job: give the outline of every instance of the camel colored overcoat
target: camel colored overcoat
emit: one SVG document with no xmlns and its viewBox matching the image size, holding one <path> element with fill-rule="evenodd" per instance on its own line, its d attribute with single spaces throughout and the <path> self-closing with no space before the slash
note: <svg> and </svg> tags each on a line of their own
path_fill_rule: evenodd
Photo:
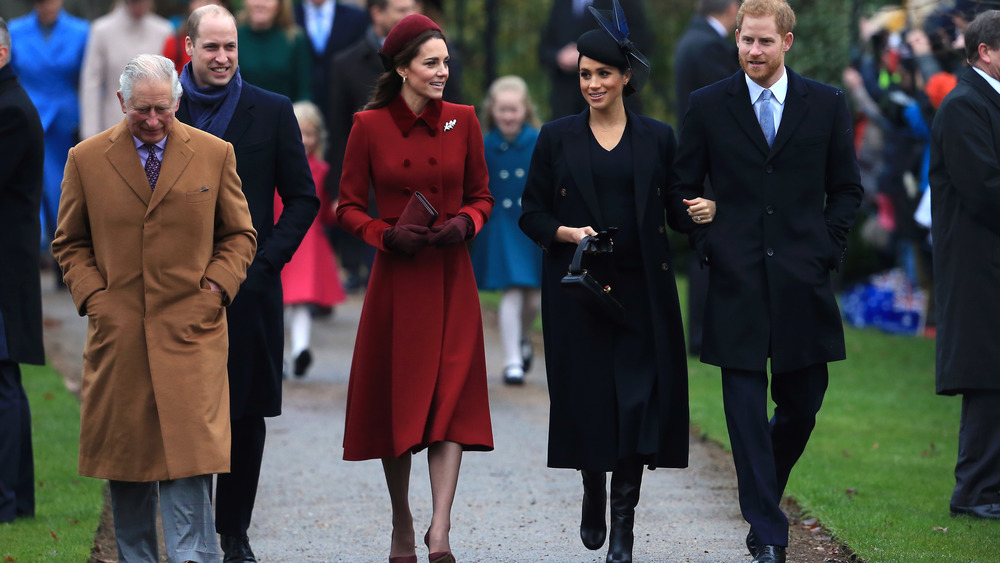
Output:
<svg viewBox="0 0 1000 563">
<path fill-rule="evenodd" d="M 236 294 L 256 250 L 256 236 L 236 168 L 232 145 L 177 121 L 168 135 L 155 191 L 151 190 L 132 136 L 123 122 L 79 144 L 68 153 L 53 249 L 79 313 L 88 317 L 88 335 L 84 353 L 79 470 L 85 476 L 127 481 L 158 481 L 229 471 L 231 442 L 227 369 L 228 339 L 225 307 Z M 209 289 L 209 278 L 224 290 L 224 295 Z"/>
</svg>

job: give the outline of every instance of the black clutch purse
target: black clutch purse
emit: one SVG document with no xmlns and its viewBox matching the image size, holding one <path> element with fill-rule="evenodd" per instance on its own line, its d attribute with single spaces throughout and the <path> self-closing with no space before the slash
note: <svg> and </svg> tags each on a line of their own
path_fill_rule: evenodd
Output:
<svg viewBox="0 0 1000 563">
<path fill-rule="evenodd" d="M 561 286 L 575 295 L 586 308 L 602 319 L 617 322 L 624 322 L 625 318 L 624 306 L 612 293 L 612 288 L 608 285 L 602 284 L 589 274 L 588 270 L 582 267 L 581 263 L 585 253 L 593 254 L 611 252 L 611 235 L 605 232 L 600 235 L 583 237 L 576 250 L 568 272 L 561 280 Z"/>
</svg>

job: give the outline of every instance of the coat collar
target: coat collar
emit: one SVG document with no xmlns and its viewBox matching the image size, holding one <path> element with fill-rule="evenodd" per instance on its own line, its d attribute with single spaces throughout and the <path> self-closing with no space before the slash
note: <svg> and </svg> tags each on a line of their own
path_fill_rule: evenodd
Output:
<svg viewBox="0 0 1000 563">
<path fill-rule="evenodd" d="M 539 132 L 531 125 L 525 122 L 519 135 L 512 142 L 508 142 L 499 131 L 499 128 L 494 128 L 489 134 L 493 139 L 494 142 L 490 143 L 493 150 L 502 153 L 511 148 L 523 150 L 532 148 Z"/>
<path fill-rule="evenodd" d="M 967 82 L 971 87 L 981 94 L 984 98 L 988 100 L 1000 110 L 1000 94 L 992 86 L 989 82 L 972 69 L 970 69 L 961 76 L 960 80 Z"/>
<path fill-rule="evenodd" d="M 124 119 L 108 133 L 108 141 L 112 144 L 105 152 L 106 158 L 133 191 L 147 206 L 147 216 L 165 198 L 193 157 L 194 151 L 188 146 L 191 138 L 186 125 L 180 122 L 175 122 L 165 146 L 162 162 L 162 166 L 156 189 L 151 189 L 134 144 L 133 138 Z"/>
<path fill-rule="evenodd" d="M 429 100 L 421 115 L 414 114 L 401 95 L 398 95 L 386 106 L 396 126 L 405 138 L 421 121 L 429 128 L 431 137 L 436 136 L 442 111 L 443 104 L 441 100 Z"/>
<path fill-rule="evenodd" d="M 758 122 L 749 97 L 749 92 L 744 71 L 739 71 L 728 79 L 727 92 L 730 97 L 727 104 L 729 110 L 743 131 L 756 147 L 770 160 L 787 144 L 793 133 L 808 113 L 808 105 L 806 101 L 809 89 L 805 80 L 787 67 L 785 68 L 788 78 L 788 89 L 780 124 L 773 145 L 769 147 Z"/>
</svg>

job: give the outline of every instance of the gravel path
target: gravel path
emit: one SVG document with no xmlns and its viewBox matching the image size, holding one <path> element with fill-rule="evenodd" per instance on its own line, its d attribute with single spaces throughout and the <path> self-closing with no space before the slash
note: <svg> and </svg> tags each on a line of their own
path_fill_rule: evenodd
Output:
<svg viewBox="0 0 1000 563">
<path fill-rule="evenodd" d="M 343 462 L 341 447 L 348 374 L 362 300 L 356 296 L 337 309 L 335 317 L 315 322 L 313 348 L 315 362 L 306 378 L 285 382 L 283 415 L 268 421 L 268 436 L 256 509 L 250 533 L 251 543 L 261 562 L 375 562 L 387 560 L 390 529 L 388 502 L 380 462 Z M 465 457 L 453 516 L 452 547 L 460 562 L 603 562 L 606 551 L 586 551 L 578 537 L 581 484 L 578 472 L 545 468 L 548 404 L 542 361 L 538 361 L 523 387 L 505 387 L 501 381 L 502 358 L 494 318 L 487 318 L 486 333 L 492 413 L 496 450 L 489 453 L 467 453 Z M 690 468 L 646 471 L 637 513 L 635 561 L 726 563 L 748 562 L 750 558 L 742 543 L 747 528 L 739 513 L 731 458 L 716 446 L 692 436 Z M 46 347 L 54 367 L 65 375 L 71 390 L 78 385 L 86 322 L 77 316 L 67 292 L 45 291 Z M 425 454 L 414 457 L 410 496 L 418 539 L 430 521 L 430 495 Z M 815 560 L 803 545 L 800 558 L 790 549 L 790 561 Z M 423 561 L 427 549 L 420 545 L 418 552 Z"/>
</svg>

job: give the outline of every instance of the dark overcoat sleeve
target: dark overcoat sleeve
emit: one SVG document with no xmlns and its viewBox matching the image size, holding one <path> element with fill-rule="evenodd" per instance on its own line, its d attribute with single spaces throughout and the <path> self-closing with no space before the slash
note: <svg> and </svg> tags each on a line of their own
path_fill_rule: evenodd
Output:
<svg viewBox="0 0 1000 563">
<path fill-rule="evenodd" d="M 842 92 L 838 92 L 834 108 L 836 113 L 827 155 L 826 200 L 824 215 L 828 231 L 834 246 L 833 251 L 834 269 L 839 269 L 847 250 L 847 233 L 854 224 L 861 201 L 863 192 L 860 182 L 851 117 L 847 108 L 845 96 Z"/>
<path fill-rule="evenodd" d="M 275 187 L 281 200 L 283 209 L 267 239 L 258 248 L 257 257 L 276 270 L 280 270 L 291 258 L 318 213 L 319 201 L 302 142 L 300 130 L 288 98 L 281 98 L 277 122 L 277 150 L 275 156 Z M 255 181 L 248 177 L 245 182 Z"/>
</svg>

